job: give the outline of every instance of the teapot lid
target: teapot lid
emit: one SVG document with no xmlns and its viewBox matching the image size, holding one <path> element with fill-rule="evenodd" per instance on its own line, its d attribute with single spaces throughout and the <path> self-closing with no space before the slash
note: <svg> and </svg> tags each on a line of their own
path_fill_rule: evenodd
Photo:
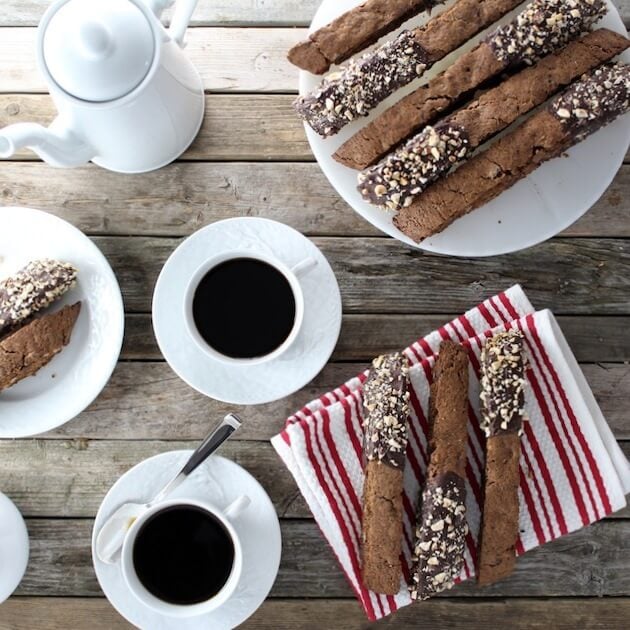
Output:
<svg viewBox="0 0 630 630">
<path fill-rule="evenodd" d="M 69 0 L 59 6 L 49 19 L 41 39 L 43 60 L 54 81 L 65 91 L 78 99 L 94 102 L 103 102 L 118 99 L 129 93 L 144 80 L 152 64 L 155 52 L 155 45 L 152 27 L 143 11 L 132 0 Z"/>
</svg>

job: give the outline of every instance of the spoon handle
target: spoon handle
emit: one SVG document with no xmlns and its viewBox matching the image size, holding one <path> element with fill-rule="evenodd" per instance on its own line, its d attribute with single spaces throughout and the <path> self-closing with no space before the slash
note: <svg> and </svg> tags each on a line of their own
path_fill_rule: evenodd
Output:
<svg viewBox="0 0 630 630">
<path fill-rule="evenodd" d="M 234 414 L 230 412 L 221 423 L 203 442 L 195 451 L 182 469 L 180 474 L 187 476 L 192 472 L 227 440 L 231 435 L 235 431 L 241 426 L 241 420 Z"/>
</svg>

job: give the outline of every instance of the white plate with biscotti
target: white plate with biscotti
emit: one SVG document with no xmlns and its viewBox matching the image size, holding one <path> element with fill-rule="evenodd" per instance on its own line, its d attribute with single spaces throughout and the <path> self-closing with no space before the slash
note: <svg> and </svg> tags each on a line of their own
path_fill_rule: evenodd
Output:
<svg viewBox="0 0 630 630">
<path fill-rule="evenodd" d="M 63 344 L 34 374 L 26 376 L 0 391 L 0 438 L 16 438 L 40 434 L 57 428 L 78 415 L 97 397 L 111 376 L 121 350 L 124 326 L 124 313 L 121 293 L 115 276 L 106 259 L 94 243 L 79 230 L 60 218 L 42 211 L 25 208 L 0 208 L 0 284 L 10 278 L 20 278 L 19 273 L 35 261 L 50 260 L 61 262 L 76 269 L 76 281 L 62 295 L 0 335 L 0 379 L 10 377 L 16 368 L 3 353 L 15 352 L 18 347 L 24 350 L 24 366 L 32 365 L 45 342 L 41 337 L 55 333 L 51 319 L 72 305 L 80 303 L 80 309 L 63 340 Z"/>
<path fill-rule="evenodd" d="M 357 189 L 357 171 L 343 165 L 333 159 L 332 154 L 359 130 L 400 99 L 447 68 L 460 56 L 471 49 L 498 25 L 505 24 L 523 9 L 524 3 L 437 63 L 422 76 L 386 99 L 366 117 L 356 118 L 335 135 L 325 138 L 321 137 L 305 124 L 306 133 L 314 154 L 322 170 L 338 193 L 353 209 L 381 231 L 411 246 L 435 253 L 471 257 L 496 255 L 512 252 L 540 243 L 565 230 L 591 208 L 604 193 L 618 171 L 630 143 L 630 115 L 626 114 L 571 148 L 561 157 L 548 161 L 491 201 L 455 221 L 441 232 L 417 243 L 398 229 L 393 222 L 394 213 L 367 203 Z M 359 4 L 362 0 L 324 0 L 314 18 L 311 27 L 312 32 Z M 594 25 L 626 35 L 626 30 L 616 8 L 607 0 L 608 13 Z M 453 5 L 448 1 L 445 6 L 437 6 L 428 17 L 425 12 L 405 23 L 401 28 L 384 36 L 379 43 L 389 40 L 406 28 L 419 26 Z M 304 95 L 318 87 L 323 75 L 316 75 L 301 70 L 299 82 L 300 94 Z M 617 59 L 626 63 L 630 62 L 630 52 L 626 51 Z M 522 121 L 518 121 L 508 128 L 508 132 Z M 481 145 L 481 151 L 490 143 Z"/>
</svg>

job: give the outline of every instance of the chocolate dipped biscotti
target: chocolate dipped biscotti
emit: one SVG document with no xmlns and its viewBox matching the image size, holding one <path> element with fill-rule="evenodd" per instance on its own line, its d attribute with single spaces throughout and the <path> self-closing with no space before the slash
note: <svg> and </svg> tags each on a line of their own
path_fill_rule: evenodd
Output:
<svg viewBox="0 0 630 630">
<path fill-rule="evenodd" d="M 402 232 L 417 242 L 442 231 L 454 221 L 491 200 L 529 174 L 546 161 L 561 156 L 565 151 L 627 111 L 630 106 L 630 66 L 618 63 L 604 65 L 585 75 L 521 125 L 429 188 L 407 207 L 402 208 L 393 221 Z"/>
<path fill-rule="evenodd" d="M 588 30 L 592 24 L 606 14 L 605 0 L 534 0 L 508 24 L 499 27 L 475 48 L 461 56 L 443 72 L 390 107 L 339 147 L 333 156 L 338 162 L 360 171 L 375 163 L 407 138 L 437 118 L 439 114 L 447 110 L 508 68 L 534 63 L 537 59 L 560 49 L 572 39 Z M 604 56 L 609 46 L 617 48 L 622 36 L 603 30 L 586 35 L 582 48 L 586 48 L 591 57 L 598 56 L 600 45 Z M 611 57 L 603 56 L 600 63 Z"/>
<path fill-rule="evenodd" d="M 327 71 L 331 65 L 341 63 L 356 53 L 370 46 L 387 33 L 396 29 L 406 21 L 421 12 L 441 3 L 444 0 L 367 0 L 367 1 L 345 13 L 327 25 L 310 34 L 308 38 L 292 47 L 288 54 L 289 61 L 298 67 L 315 74 L 321 74 Z"/>
<path fill-rule="evenodd" d="M 363 388 L 364 425 L 365 429 L 364 452 L 366 462 L 363 495 L 362 536 L 362 573 L 364 584 L 375 592 L 393 595 L 400 590 L 402 572 L 400 558 L 402 546 L 402 506 L 403 475 L 407 442 L 407 424 L 409 412 L 408 373 L 408 361 L 404 354 L 392 354 L 375 358 Z"/>
<path fill-rule="evenodd" d="M 465 502 L 466 494 L 465 480 L 468 408 L 468 357 L 463 347 L 450 341 L 443 341 L 434 367 L 430 395 L 431 433 L 429 443 L 430 456 L 426 483 L 419 506 L 414 548 L 414 563 L 411 583 L 409 587 L 412 599 L 426 599 L 446 589 L 450 588 L 463 569 L 465 542 L 468 531 Z"/>
<path fill-rule="evenodd" d="M 45 314 L 33 320 L 0 340 L 0 391 L 8 388 L 29 376 L 33 375 L 43 367 L 70 342 L 71 334 L 80 311 L 81 303 L 79 302 L 71 306 L 67 306 L 54 313 Z"/>
<path fill-rule="evenodd" d="M 0 336 L 11 328 L 23 322 L 36 313 L 50 305 L 74 286 L 76 281 L 77 271 L 72 265 L 54 260 L 44 259 L 30 262 L 14 276 L 0 282 Z"/>
<path fill-rule="evenodd" d="M 314 91 L 297 99 L 294 104 L 297 113 L 315 132 L 324 137 L 333 136 L 352 120 L 368 115 L 371 110 L 397 90 L 423 75 L 426 70 L 519 4 L 521 0 L 458 0 L 454 5 L 418 29 L 402 31 L 398 36 L 327 76 Z"/>
<path fill-rule="evenodd" d="M 358 189 L 365 200 L 371 204 L 394 210 L 410 205 L 416 197 L 459 162 L 467 158 L 475 149 L 579 77 L 625 50 L 630 44 L 627 38 L 608 30 L 601 30 L 585 35 L 582 39 L 572 42 L 560 51 L 544 58 L 539 63 L 512 76 L 453 114 L 443 119 L 434 126 L 428 126 L 376 165 L 360 172 Z"/>
<path fill-rule="evenodd" d="M 518 331 L 511 330 L 499 334 L 487 341 L 482 352 L 481 407 L 482 418 L 481 425 L 487 437 L 483 512 L 480 539 L 479 563 L 477 576 L 479 585 L 491 584 L 511 574 L 516 562 L 515 548 L 519 529 L 519 501 L 518 496 L 519 478 L 520 436 L 523 421 L 526 360 L 522 334 Z"/>
</svg>

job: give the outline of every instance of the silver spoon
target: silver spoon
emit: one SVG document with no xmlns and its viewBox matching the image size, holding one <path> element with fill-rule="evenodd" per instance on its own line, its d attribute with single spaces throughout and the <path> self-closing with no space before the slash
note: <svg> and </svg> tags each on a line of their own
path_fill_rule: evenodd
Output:
<svg viewBox="0 0 630 630">
<path fill-rule="evenodd" d="M 181 470 L 150 502 L 142 504 L 129 502 L 122 505 L 112 514 L 101 528 L 96 539 L 96 552 L 99 559 L 103 562 L 110 564 L 116 562 L 118 554 L 127 533 L 134 521 L 145 511 L 162 500 L 175 489 L 203 462 L 223 444 L 241 425 L 241 420 L 233 413 L 227 415 L 219 425 L 211 432 L 194 452 Z"/>
</svg>

